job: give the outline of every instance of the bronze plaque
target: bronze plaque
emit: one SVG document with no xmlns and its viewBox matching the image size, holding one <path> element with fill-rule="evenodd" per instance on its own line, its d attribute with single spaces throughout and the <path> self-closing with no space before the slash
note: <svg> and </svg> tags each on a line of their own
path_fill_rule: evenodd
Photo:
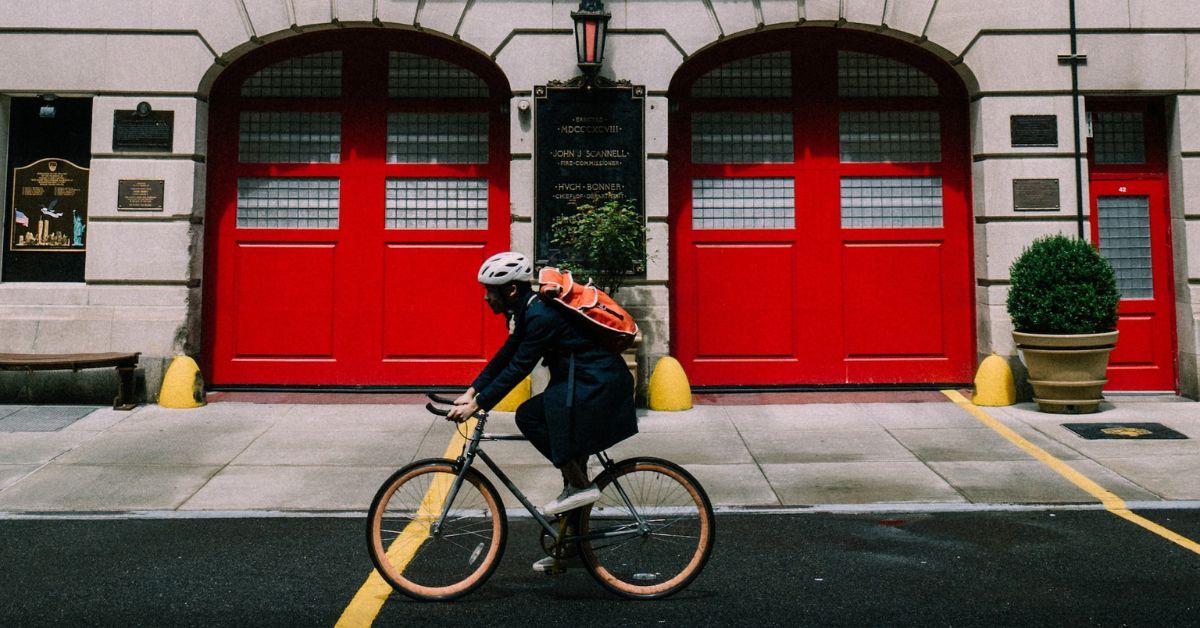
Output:
<svg viewBox="0 0 1200 628">
<path fill-rule="evenodd" d="M 1059 179 L 1013 179 L 1013 190 L 1014 210 L 1019 211 L 1057 211 L 1061 209 L 1060 200 Z"/>
<path fill-rule="evenodd" d="M 582 89 L 578 87 L 549 85 L 535 87 L 536 118 L 535 135 L 535 204 L 536 254 L 539 260 L 555 260 L 558 254 L 550 245 L 550 228 L 555 218 L 575 212 L 578 205 L 600 203 L 619 195 L 634 204 L 641 215 L 645 213 L 644 192 L 644 87 L 627 85 Z"/>
<path fill-rule="evenodd" d="M 1013 115 L 1010 119 L 1011 146 L 1016 147 L 1058 147 L 1057 124 L 1057 117 L 1053 115 Z"/>
<path fill-rule="evenodd" d="M 10 250 L 34 252 L 81 252 L 86 250 L 87 201 L 89 170 L 64 159 L 45 158 L 14 170 L 10 215 L 11 225 Z"/>
<path fill-rule="evenodd" d="M 120 179 L 118 183 L 118 209 L 149 210 L 162 210 L 164 206 L 164 180 L 130 180 Z"/>
<path fill-rule="evenodd" d="M 173 111 L 153 111 L 146 115 L 140 115 L 135 111 L 121 110 L 114 113 L 113 143 L 112 147 L 114 152 L 171 152 L 173 148 Z"/>
</svg>

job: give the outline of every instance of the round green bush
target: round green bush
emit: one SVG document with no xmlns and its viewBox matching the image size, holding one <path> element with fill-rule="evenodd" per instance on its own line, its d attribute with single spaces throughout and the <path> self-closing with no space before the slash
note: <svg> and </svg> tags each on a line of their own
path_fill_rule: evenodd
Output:
<svg viewBox="0 0 1200 628">
<path fill-rule="evenodd" d="M 1085 334 L 1106 332 L 1115 329 L 1119 296 L 1114 273 L 1110 264 L 1093 246 L 1082 240 L 1056 235 L 1036 239 L 1010 266 L 1011 285 L 1007 300 L 1007 309 L 1017 332 L 1047 334 Z"/>
</svg>

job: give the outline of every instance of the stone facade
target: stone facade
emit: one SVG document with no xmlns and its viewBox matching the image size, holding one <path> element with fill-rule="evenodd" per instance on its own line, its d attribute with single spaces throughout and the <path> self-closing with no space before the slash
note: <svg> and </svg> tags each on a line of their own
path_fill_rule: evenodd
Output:
<svg viewBox="0 0 1200 628">
<path fill-rule="evenodd" d="M 7 131 L 7 97 L 51 93 L 93 97 L 93 154 L 90 192 L 91 236 L 83 285 L 0 284 L 0 351 L 142 351 L 149 391 L 155 390 L 163 362 L 178 352 L 199 352 L 208 90 L 226 65 L 266 43 L 322 29 L 363 26 L 404 32 L 415 29 L 446 36 L 495 60 L 512 87 L 511 162 L 512 237 L 514 249 L 533 250 L 533 126 L 517 105 L 532 98 L 533 85 L 576 75 L 570 13 L 578 3 L 558 0 L 110 0 L 43 2 L 0 0 L 0 147 Z M 645 330 L 644 357 L 648 365 L 669 351 L 669 243 L 667 183 L 667 93 L 677 69 L 698 51 L 767 29 L 843 28 L 866 30 L 934 52 L 955 70 L 970 91 L 978 354 L 999 353 L 1017 364 L 1004 308 L 1008 266 L 1026 244 L 1041 234 L 1076 231 L 1070 68 L 1057 59 L 1069 51 L 1067 4 L 1025 0 L 609 0 L 610 38 L 603 74 L 645 85 L 648 248 L 652 258 L 645 282 L 623 295 Z M 1079 48 L 1088 58 L 1079 75 L 1083 95 L 1166 95 L 1179 384 L 1182 394 L 1199 397 L 1197 320 L 1200 310 L 1200 236 L 1200 156 L 1200 12 L 1183 0 L 1093 0 L 1078 3 Z M 111 154 L 112 113 L 141 101 L 175 113 L 175 144 L 172 153 Z M 154 178 L 166 181 L 165 208 L 160 212 L 135 214 L 116 211 L 116 180 L 122 178 Z M 1059 148 L 1012 148 L 1009 139 L 1010 114 L 1057 114 Z M 1014 213 L 1013 178 L 1059 178 L 1060 212 Z"/>
</svg>

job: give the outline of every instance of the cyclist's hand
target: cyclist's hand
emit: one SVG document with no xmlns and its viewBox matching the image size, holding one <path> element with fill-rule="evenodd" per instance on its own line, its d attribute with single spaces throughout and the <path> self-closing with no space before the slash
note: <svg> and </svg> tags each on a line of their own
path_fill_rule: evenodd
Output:
<svg viewBox="0 0 1200 628">
<path fill-rule="evenodd" d="M 455 405 L 449 412 L 447 419 L 457 422 L 462 422 L 470 418 L 476 412 L 480 409 L 478 404 L 473 398 L 465 404 Z"/>
<path fill-rule="evenodd" d="M 457 398 L 454 402 L 455 405 L 461 405 L 466 404 L 473 400 L 476 394 L 476 390 L 472 387 L 467 390 L 464 394 Z"/>
</svg>

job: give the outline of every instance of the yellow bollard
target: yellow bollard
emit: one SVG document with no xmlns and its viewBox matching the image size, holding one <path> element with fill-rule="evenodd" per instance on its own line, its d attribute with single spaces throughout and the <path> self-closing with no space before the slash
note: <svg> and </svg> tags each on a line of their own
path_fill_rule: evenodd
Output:
<svg viewBox="0 0 1200 628">
<path fill-rule="evenodd" d="M 206 405 L 203 378 L 197 363 L 190 357 L 181 355 L 175 357 L 164 375 L 163 381 L 158 398 L 158 405 L 168 408 L 178 408 L 182 409 L 199 407 Z"/>
<path fill-rule="evenodd" d="M 1014 377 L 1007 361 L 993 353 L 981 363 L 974 380 L 975 390 L 972 400 L 974 404 L 981 406 L 1004 406 L 1013 405 L 1016 401 L 1016 393 Z"/>
<path fill-rule="evenodd" d="M 532 393 L 532 381 L 530 377 L 527 377 L 512 390 L 499 402 L 494 406 L 493 411 L 514 412 L 522 403 L 530 398 Z"/>
<path fill-rule="evenodd" d="M 649 381 L 648 390 L 648 405 L 651 410 L 670 411 L 677 411 L 692 409 L 692 402 L 690 386 L 687 376 L 678 360 L 670 356 L 664 356 L 656 363 Z"/>
</svg>

